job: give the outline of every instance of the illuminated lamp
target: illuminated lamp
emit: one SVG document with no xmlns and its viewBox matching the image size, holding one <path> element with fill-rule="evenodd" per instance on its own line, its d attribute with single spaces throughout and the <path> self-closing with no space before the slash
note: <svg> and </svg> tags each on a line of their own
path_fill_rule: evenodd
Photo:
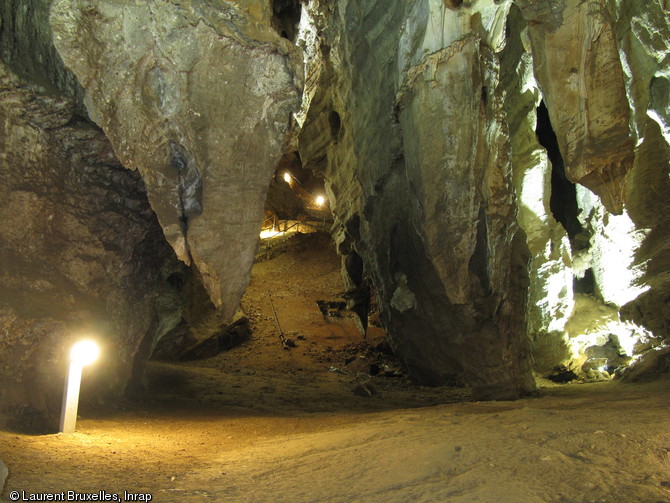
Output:
<svg viewBox="0 0 670 503">
<path fill-rule="evenodd" d="M 75 431 L 82 371 L 83 367 L 96 361 L 99 355 L 99 347 L 93 340 L 85 339 L 74 344 L 71 349 L 70 354 L 70 364 L 66 380 L 61 413 L 60 432 L 65 433 L 71 433 Z"/>
</svg>

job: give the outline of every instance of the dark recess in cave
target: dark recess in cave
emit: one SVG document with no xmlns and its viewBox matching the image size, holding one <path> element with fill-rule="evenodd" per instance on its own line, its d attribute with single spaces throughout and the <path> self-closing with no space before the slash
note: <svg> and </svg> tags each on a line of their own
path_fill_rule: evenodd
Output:
<svg viewBox="0 0 670 503">
<path fill-rule="evenodd" d="M 333 110 L 329 116 L 329 122 L 331 133 L 334 139 L 337 139 L 341 126 L 341 119 L 339 113 Z"/>
<path fill-rule="evenodd" d="M 462 5 L 463 1 L 464 0 L 444 0 L 444 2 L 445 6 L 449 8 L 454 10 L 458 8 Z"/>
<path fill-rule="evenodd" d="M 536 134 L 539 142 L 546 150 L 552 166 L 551 187 L 550 208 L 554 217 L 565 229 L 572 243 L 576 235 L 584 231 L 577 217 L 579 210 L 577 203 L 575 185 L 566 178 L 564 162 L 560 152 L 557 137 L 552 127 L 545 103 L 542 100 L 537 108 L 537 117 Z"/>
<path fill-rule="evenodd" d="M 550 208 L 554 217 L 565 229 L 569 237 L 573 250 L 589 247 L 583 238 L 585 233 L 584 229 L 578 219 L 579 209 L 577 204 L 576 185 L 567 179 L 565 172 L 565 165 L 559 147 L 556 135 L 552 127 L 547 108 L 543 100 L 537 108 L 536 135 L 540 144 L 546 149 L 549 160 L 552 166 Z M 594 293 L 595 289 L 593 270 L 588 269 L 582 278 L 574 278 L 573 289 L 575 293 Z"/>
<path fill-rule="evenodd" d="M 282 37 L 295 42 L 298 32 L 298 27 L 301 15 L 301 4 L 299 0 L 272 0 L 273 18 L 272 22 L 275 29 Z"/>
<path fill-rule="evenodd" d="M 591 294 L 595 293 L 595 277 L 592 268 L 590 268 L 585 271 L 583 278 L 575 277 L 573 279 L 573 292 L 577 294 L 581 293 L 586 294 Z"/>
</svg>

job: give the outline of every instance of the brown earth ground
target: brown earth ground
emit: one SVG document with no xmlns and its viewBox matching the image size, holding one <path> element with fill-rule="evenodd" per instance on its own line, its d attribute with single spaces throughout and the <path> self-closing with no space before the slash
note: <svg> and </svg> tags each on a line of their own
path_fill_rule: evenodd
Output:
<svg viewBox="0 0 670 503">
<path fill-rule="evenodd" d="M 342 293 L 339 262 L 327 238 L 316 235 L 295 240 L 289 251 L 254 266 L 251 283 L 242 303 L 254 329 L 251 338 L 240 346 L 203 360 L 183 362 L 151 362 L 147 374 L 148 393 L 142 398 L 115 404 L 103 412 L 81 411 L 76 434 L 31 435 L 0 427 L 0 456 L 11 472 L 1 495 L 7 502 L 16 490 L 22 500 L 45 498 L 45 493 L 108 493 L 123 502 L 126 492 L 150 494 L 154 501 L 287 502 L 646 502 L 670 502 L 670 381 L 666 378 L 644 383 L 623 384 L 616 382 L 546 386 L 537 397 L 510 402 L 468 402 L 468 390 L 414 387 L 404 379 L 392 357 L 373 348 L 383 349 L 383 331 L 372 328 L 365 343 L 348 313 L 324 318 L 315 300 L 336 300 Z M 281 329 L 296 347 L 282 349 L 270 303 L 270 293 Z M 370 367 L 379 374 L 369 378 Z"/>
</svg>

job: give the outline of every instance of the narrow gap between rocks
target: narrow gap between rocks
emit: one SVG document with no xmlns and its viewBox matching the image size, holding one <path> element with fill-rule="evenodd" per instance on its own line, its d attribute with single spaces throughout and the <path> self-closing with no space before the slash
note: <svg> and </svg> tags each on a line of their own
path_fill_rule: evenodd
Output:
<svg viewBox="0 0 670 503">
<path fill-rule="evenodd" d="M 551 166 L 551 185 L 550 208 L 553 216 L 561 224 L 568 234 L 573 252 L 587 248 L 589 245 L 586 233 L 578 218 L 580 210 L 577 203 L 576 185 L 567 179 L 564 162 L 559 146 L 557 137 L 552 127 L 548 111 L 543 100 L 537 108 L 537 115 L 536 134 L 539 142 L 546 150 Z M 578 293 L 591 294 L 595 293 L 595 281 L 592 269 L 587 269 L 581 277 L 575 277 L 573 283 L 573 292 Z"/>
</svg>

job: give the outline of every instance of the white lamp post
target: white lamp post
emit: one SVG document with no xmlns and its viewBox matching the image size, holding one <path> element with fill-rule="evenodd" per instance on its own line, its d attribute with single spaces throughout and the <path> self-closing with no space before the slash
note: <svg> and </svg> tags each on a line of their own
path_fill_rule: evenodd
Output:
<svg viewBox="0 0 670 503">
<path fill-rule="evenodd" d="M 70 353 L 70 364 L 66 380 L 61 413 L 60 430 L 63 433 L 71 433 L 75 431 L 82 371 L 83 367 L 92 363 L 99 357 L 99 349 L 96 343 L 90 340 L 85 339 L 74 344 Z"/>
</svg>

